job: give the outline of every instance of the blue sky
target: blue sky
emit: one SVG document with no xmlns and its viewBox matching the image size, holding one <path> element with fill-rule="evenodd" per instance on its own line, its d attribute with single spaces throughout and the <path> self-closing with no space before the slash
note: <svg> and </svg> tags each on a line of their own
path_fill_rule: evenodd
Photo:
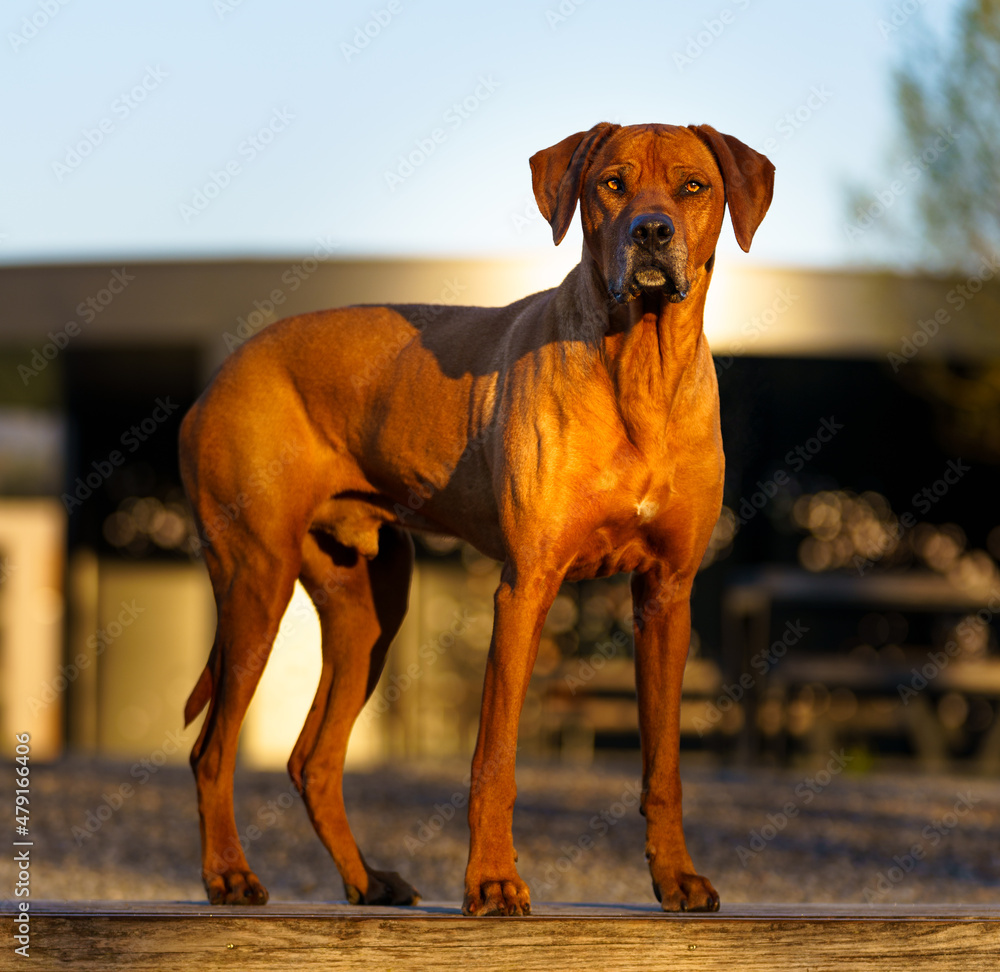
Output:
<svg viewBox="0 0 1000 972">
<path fill-rule="evenodd" d="M 447 0 L 291 0 L 182 0 L 156 4 L 105 0 L 11 0 L 0 15 L 0 83 L 5 97 L 6 149 L 0 162 L 0 263 L 169 258 L 283 257 L 327 248 L 332 255 L 529 255 L 551 249 L 551 237 L 532 200 L 527 158 L 534 152 L 598 121 L 708 123 L 768 153 L 777 167 L 775 199 L 750 255 L 761 264 L 852 266 L 895 259 L 889 240 L 847 239 L 846 187 L 854 185 L 875 193 L 894 179 L 891 156 L 896 125 L 888 77 L 917 35 L 925 4 L 914 0 L 843 0 L 835 5 L 786 0 L 719 0 L 681 4 L 648 0 L 523 0 L 489 5 Z M 937 2 L 932 13 L 942 25 L 956 4 Z M 579 253 L 578 228 L 562 245 Z M 399 164 L 411 152 L 419 165 Z"/>
</svg>

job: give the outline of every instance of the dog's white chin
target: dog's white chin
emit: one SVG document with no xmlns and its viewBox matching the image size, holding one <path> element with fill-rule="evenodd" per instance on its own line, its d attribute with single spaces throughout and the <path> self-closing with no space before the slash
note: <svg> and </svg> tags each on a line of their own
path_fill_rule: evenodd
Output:
<svg viewBox="0 0 1000 972">
<path fill-rule="evenodd" d="M 661 270 L 654 268 L 644 268 L 636 271 L 634 278 L 639 287 L 643 289 L 651 289 L 664 286 L 666 282 L 666 276 Z"/>
</svg>

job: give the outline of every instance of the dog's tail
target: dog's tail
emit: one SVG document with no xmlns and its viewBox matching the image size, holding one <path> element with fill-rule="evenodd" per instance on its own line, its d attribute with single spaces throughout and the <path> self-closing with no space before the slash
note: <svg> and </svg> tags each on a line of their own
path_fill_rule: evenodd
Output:
<svg viewBox="0 0 1000 972">
<path fill-rule="evenodd" d="M 187 701 L 184 710 L 185 728 L 201 713 L 212 697 L 214 692 L 213 659 L 210 657 Z"/>
</svg>

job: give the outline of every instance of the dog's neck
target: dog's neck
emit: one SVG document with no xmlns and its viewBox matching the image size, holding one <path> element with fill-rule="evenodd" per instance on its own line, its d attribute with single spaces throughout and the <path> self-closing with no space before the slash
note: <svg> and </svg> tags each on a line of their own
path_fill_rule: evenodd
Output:
<svg viewBox="0 0 1000 972">
<path fill-rule="evenodd" d="M 688 296 L 682 301 L 674 303 L 661 293 L 645 293 L 624 305 L 617 304 L 609 297 L 602 277 L 586 255 L 577 271 L 578 314 L 584 315 L 583 308 L 606 308 L 601 318 L 592 309 L 583 323 L 594 352 L 610 376 L 621 415 L 630 436 L 637 444 L 648 436 L 658 442 L 676 406 L 692 394 L 710 369 L 714 379 L 714 367 L 702 327 L 705 300 L 711 276 L 709 268 L 701 268 L 694 274 Z"/>
</svg>

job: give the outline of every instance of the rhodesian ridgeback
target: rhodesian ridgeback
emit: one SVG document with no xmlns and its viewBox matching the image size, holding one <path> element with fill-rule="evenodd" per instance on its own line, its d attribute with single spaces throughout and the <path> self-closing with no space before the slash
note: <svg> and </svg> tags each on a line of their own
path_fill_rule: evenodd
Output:
<svg viewBox="0 0 1000 972">
<path fill-rule="evenodd" d="M 191 757 L 198 790 L 204 883 L 211 903 L 263 904 L 268 894 L 247 863 L 234 820 L 233 778 L 240 727 L 298 577 L 321 618 L 323 674 L 288 765 L 314 826 L 337 865 L 351 903 L 402 905 L 418 902 L 418 892 L 397 873 L 371 868 L 353 839 L 342 798 L 343 763 L 351 727 L 374 688 L 406 610 L 413 555 L 411 529 L 457 536 L 502 563 L 469 796 L 470 847 L 462 911 L 471 915 L 528 915 L 530 890 L 518 874 L 512 835 L 518 722 L 547 613 L 562 582 L 630 572 L 647 856 L 655 894 L 665 911 L 718 909 L 720 896 L 692 864 L 683 836 L 679 748 L 681 685 L 689 645 L 691 586 L 720 512 L 724 469 L 716 373 L 703 329 L 703 313 L 726 204 L 738 242 L 746 250 L 771 201 L 774 168 L 764 156 L 708 126 L 601 124 L 536 153 L 530 161 L 535 199 L 559 244 L 580 204 L 584 238 L 582 260 L 557 287 L 503 307 L 359 306 L 307 314 L 273 324 L 234 353 L 186 417 L 181 432 L 181 471 L 197 522 L 217 605 L 217 631 L 208 662 L 185 708 L 188 722 L 210 706 Z"/>
</svg>

